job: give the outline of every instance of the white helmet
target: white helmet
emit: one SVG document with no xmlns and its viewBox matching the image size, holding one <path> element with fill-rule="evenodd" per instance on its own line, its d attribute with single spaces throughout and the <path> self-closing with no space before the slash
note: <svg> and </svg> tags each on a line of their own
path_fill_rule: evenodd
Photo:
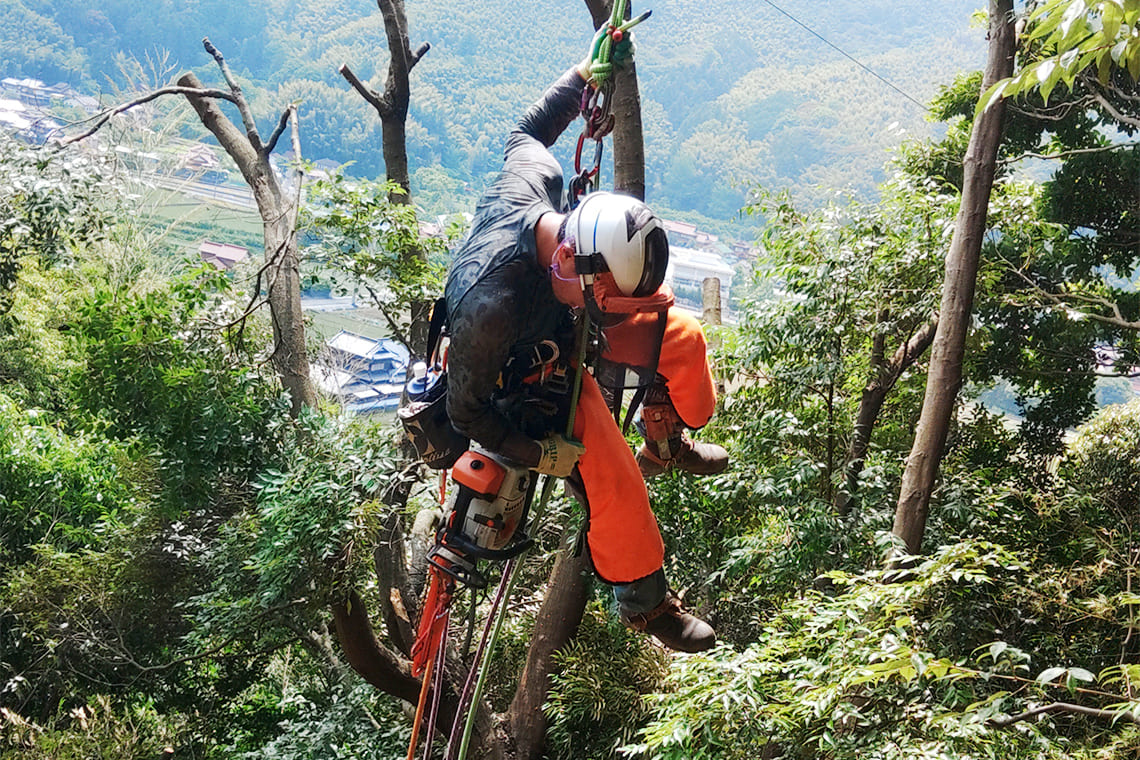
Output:
<svg viewBox="0 0 1140 760">
<path fill-rule="evenodd" d="M 600 191 L 589 194 L 571 214 L 566 224 L 566 236 L 575 240 L 575 266 L 585 285 L 592 284 L 595 275 L 609 272 L 622 296 L 643 299 L 656 293 L 664 281 L 669 257 L 669 247 L 665 230 L 660 220 L 645 203 L 630 196 Z"/>
</svg>

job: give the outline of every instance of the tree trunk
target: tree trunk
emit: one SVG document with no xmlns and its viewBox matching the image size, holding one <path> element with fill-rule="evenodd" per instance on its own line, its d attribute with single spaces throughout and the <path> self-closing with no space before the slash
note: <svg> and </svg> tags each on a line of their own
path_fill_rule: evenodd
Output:
<svg viewBox="0 0 1140 760">
<path fill-rule="evenodd" d="M 874 428 L 886 398 L 901 375 L 915 363 L 932 343 L 937 327 L 937 318 L 925 324 L 907 341 L 898 348 L 889 361 L 885 359 L 885 335 L 876 335 L 870 367 L 870 378 L 862 391 L 844 467 L 844 481 L 836 496 L 834 505 L 838 515 L 847 516 L 853 507 L 858 486 L 858 478 L 863 468 Z"/>
<path fill-rule="evenodd" d="M 543 754 L 548 723 L 542 708 L 550 686 L 550 675 L 553 669 L 553 654 L 567 644 L 576 632 L 582 618 L 588 597 L 588 583 L 589 566 L 584 556 L 574 557 L 571 548 L 567 548 L 558 558 L 551 574 L 548 590 L 538 614 L 525 666 L 507 716 L 519 760 L 538 760 Z"/>
<path fill-rule="evenodd" d="M 236 164 L 253 193 L 263 225 L 266 287 L 270 309 L 274 340 L 272 362 L 285 389 L 290 393 L 293 415 L 297 416 L 303 406 L 315 406 L 317 398 L 310 376 L 301 305 L 298 243 L 295 226 L 297 209 L 284 197 L 279 183 L 269 163 L 269 155 L 275 145 L 275 139 L 264 145 L 248 113 L 248 107 L 221 56 L 207 41 L 206 47 L 220 64 L 242 113 L 245 129 L 244 134 L 227 118 L 214 99 L 190 94 L 185 95 L 203 124 L 216 138 Z M 177 81 L 181 86 L 202 89 L 202 85 L 194 74 L 188 72 Z"/>
<path fill-rule="evenodd" d="M 997 152 L 1000 141 L 1004 101 L 999 101 L 978 115 L 974 123 L 964 162 L 964 177 L 961 204 L 947 258 L 940 311 L 940 323 L 934 340 L 923 407 L 902 481 L 893 530 L 911 555 L 920 554 L 931 494 L 942 456 L 962 376 L 962 364 L 990 195 L 995 174 Z M 997 81 L 1012 74 L 1015 41 L 1012 0 L 991 0 L 989 4 L 989 53 L 982 89 L 983 93 Z"/>
<path fill-rule="evenodd" d="M 413 52 L 410 46 L 404 0 L 376 0 L 383 18 L 389 50 L 389 64 L 383 93 L 376 92 L 359 80 L 345 63 L 339 67 L 340 73 L 364 99 L 372 105 L 381 119 L 382 133 L 382 148 L 387 179 L 401 188 L 388 194 L 390 203 L 411 204 L 410 181 L 406 149 L 406 121 L 410 98 L 409 73 L 431 47 L 426 42 Z"/>
</svg>

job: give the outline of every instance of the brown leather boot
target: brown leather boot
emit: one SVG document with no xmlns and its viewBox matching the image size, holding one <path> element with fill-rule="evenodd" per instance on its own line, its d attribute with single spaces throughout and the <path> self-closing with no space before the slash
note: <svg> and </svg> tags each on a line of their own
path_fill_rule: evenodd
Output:
<svg viewBox="0 0 1140 760">
<path fill-rule="evenodd" d="M 665 459 L 652 453 L 647 443 L 643 445 L 636 454 L 636 459 L 642 475 L 647 478 L 659 475 L 671 468 L 679 469 L 695 475 L 705 475 L 718 474 L 726 469 L 728 462 L 728 454 L 724 448 L 714 444 L 692 441 L 684 431 L 679 438 L 680 443 L 675 452 Z"/>
<path fill-rule="evenodd" d="M 638 427 L 645 440 L 636 457 L 641 474 L 647 478 L 661 474 L 672 467 L 697 475 L 707 475 L 721 473 L 728 465 L 728 455 L 725 449 L 717 445 L 692 441 L 687 432 L 685 424 L 673 405 L 664 382 L 659 380 L 648 391 L 641 409 Z"/>
<path fill-rule="evenodd" d="M 709 624 L 684 610 L 680 599 L 670 590 L 663 601 L 656 608 L 644 613 L 628 615 L 623 612 L 622 621 L 627 627 L 653 636 L 668 648 L 683 652 L 702 652 L 714 646 L 716 642 L 715 632 Z"/>
</svg>

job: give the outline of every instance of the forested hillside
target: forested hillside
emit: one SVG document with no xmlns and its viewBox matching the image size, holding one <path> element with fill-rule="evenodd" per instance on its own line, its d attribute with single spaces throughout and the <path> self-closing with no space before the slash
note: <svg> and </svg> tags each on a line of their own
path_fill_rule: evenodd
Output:
<svg viewBox="0 0 1140 760">
<path fill-rule="evenodd" d="M 695 213 L 723 221 L 737 215 L 753 185 L 792 190 L 798 196 L 819 204 L 831 190 L 850 188 L 863 197 L 872 195 L 890 149 L 906 135 L 930 134 L 920 106 L 862 69 L 767 3 L 738 0 L 714 4 L 673 0 L 653 4 L 653 18 L 637 30 L 650 199 L 679 216 Z M 240 5 L 210 0 L 158 3 L 3 0 L 7 22 L 0 36 L 0 68 L 4 74 L 68 80 L 107 92 L 124 85 L 120 55 L 155 59 L 168 50 L 171 69 L 209 70 L 199 40 L 208 35 L 251 86 L 261 117 L 274 120 L 279 103 L 300 101 L 305 156 L 354 163 L 352 172 L 369 178 L 382 174 L 379 125 L 369 106 L 347 86 L 336 70 L 346 61 L 361 78 L 382 78 L 386 46 L 382 20 L 371 2 L 256 0 Z M 440 211 L 471 206 L 488 173 L 496 171 L 507 126 L 555 75 L 579 58 L 591 24 L 584 4 L 570 1 L 438 3 L 414 0 L 407 5 L 412 40 L 433 45 L 413 75 L 409 147 L 420 202 Z M 923 105 L 958 71 L 977 65 L 984 49 L 983 31 L 968 28 L 973 5 L 967 2 L 793 2 L 779 6 Z"/>
</svg>

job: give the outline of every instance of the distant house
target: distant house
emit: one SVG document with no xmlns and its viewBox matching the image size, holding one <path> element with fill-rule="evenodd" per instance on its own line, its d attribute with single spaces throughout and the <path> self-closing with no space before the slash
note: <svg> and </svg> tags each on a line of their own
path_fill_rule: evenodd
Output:
<svg viewBox="0 0 1140 760">
<path fill-rule="evenodd" d="M 214 150 L 204 144 L 192 144 L 181 157 L 179 162 L 181 167 L 197 171 L 206 171 L 220 168 L 221 162 Z"/>
<path fill-rule="evenodd" d="M 13 96 L 25 103 L 42 106 L 48 105 L 52 100 L 59 99 L 63 97 L 60 93 L 46 86 L 44 82 L 37 79 L 25 78 L 27 79 L 6 78 L 0 81 L 0 90 Z"/>
<path fill-rule="evenodd" d="M 681 291 L 694 289 L 699 294 L 706 278 L 715 277 L 720 280 L 722 308 L 727 312 L 729 301 L 729 294 L 735 270 L 718 254 L 675 246 L 671 246 L 670 259 L 666 280 L 677 293 L 679 300 L 682 295 Z M 696 305 L 700 307 L 698 294 Z"/>
<path fill-rule="evenodd" d="M 199 254 L 202 261 L 212 264 L 219 269 L 229 270 L 248 257 L 249 253 L 248 249 L 239 246 L 209 241 L 204 241 L 199 248 Z"/>
<path fill-rule="evenodd" d="M 667 220 L 663 220 L 662 223 L 666 231 L 668 239 L 671 245 L 680 245 L 682 246 L 696 244 L 698 232 L 696 225 L 686 223 Z"/>
<path fill-rule="evenodd" d="M 387 339 L 374 339 L 343 330 L 326 342 L 325 363 L 314 365 L 314 380 L 321 390 L 340 401 L 345 410 L 359 414 L 396 408 L 403 390 L 409 355 L 407 349 L 400 343 Z"/>
</svg>

